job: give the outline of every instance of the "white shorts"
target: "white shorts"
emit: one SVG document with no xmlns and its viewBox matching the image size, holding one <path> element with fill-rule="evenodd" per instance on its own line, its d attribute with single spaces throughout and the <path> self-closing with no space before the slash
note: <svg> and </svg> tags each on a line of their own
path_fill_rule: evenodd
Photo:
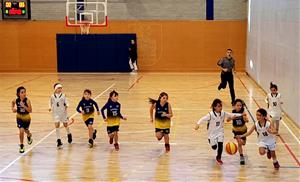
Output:
<svg viewBox="0 0 300 182">
<path fill-rule="evenodd" d="M 224 136 L 218 135 L 220 136 L 217 136 L 213 138 L 209 138 L 208 141 L 209 139 L 209 144 L 212 146 L 217 145 L 219 141 L 220 142 L 224 142 Z"/>
<path fill-rule="evenodd" d="M 273 122 L 276 121 L 280 121 L 281 120 L 281 116 L 274 116 L 270 115 L 271 119 Z"/>
<path fill-rule="evenodd" d="M 272 143 L 268 144 L 264 142 L 260 142 L 258 143 L 259 147 L 263 147 L 270 150 L 271 151 L 275 151 L 276 145 L 276 143 Z"/>
<path fill-rule="evenodd" d="M 58 122 L 67 123 L 68 122 L 68 118 L 66 114 L 62 114 L 60 115 L 53 115 L 53 118 L 54 122 Z"/>
</svg>

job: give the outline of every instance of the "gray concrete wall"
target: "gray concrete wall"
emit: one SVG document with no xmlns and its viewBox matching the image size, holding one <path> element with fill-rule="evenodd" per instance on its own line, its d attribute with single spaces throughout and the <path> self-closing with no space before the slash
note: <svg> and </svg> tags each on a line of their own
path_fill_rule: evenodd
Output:
<svg viewBox="0 0 300 182">
<path fill-rule="evenodd" d="M 108 0 L 108 15 L 110 20 L 174 20 L 193 20 L 206 19 L 206 0 Z M 63 20 L 65 16 L 65 4 L 66 0 L 31 0 L 32 20 Z M 215 7 L 214 11 L 216 20 L 230 20 L 234 19 L 241 20 L 246 19 L 247 11 L 247 5 L 246 0 L 215 0 Z"/>
</svg>

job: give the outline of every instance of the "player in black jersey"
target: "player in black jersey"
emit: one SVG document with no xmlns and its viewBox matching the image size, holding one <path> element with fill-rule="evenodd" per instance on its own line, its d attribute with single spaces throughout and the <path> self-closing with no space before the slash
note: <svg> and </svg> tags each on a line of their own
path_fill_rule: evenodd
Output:
<svg viewBox="0 0 300 182">
<path fill-rule="evenodd" d="M 169 136 L 171 124 L 171 119 L 173 115 L 172 111 L 171 106 L 168 101 L 168 94 L 164 92 L 162 92 L 157 100 L 150 98 L 149 99 L 149 103 L 151 104 L 150 111 L 150 121 L 153 122 L 153 110 L 155 110 L 155 131 L 157 139 L 160 140 L 164 137 L 165 144 L 165 148 L 167 152 L 170 151 Z"/>
<path fill-rule="evenodd" d="M 32 112 L 32 108 L 30 100 L 26 97 L 26 89 L 22 86 L 20 87 L 18 87 L 16 92 L 17 98 L 18 99 L 13 100 L 12 103 L 12 111 L 18 114 L 16 114 L 17 126 L 19 129 L 20 148 L 19 151 L 20 153 L 24 153 L 25 151 L 23 140 L 24 140 L 24 131 L 27 135 L 27 141 L 29 145 L 31 145 L 33 140 L 32 139 L 32 135 L 30 132 L 29 128 L 31 120 L 30 113 Z"/>
<path fill-rule="evenodd" d="M 240 164 L 243 165 L 245 164 L 245 159 L 243 153 L 243 145 L 247 144 L 246 143 L 246 137 L 241 138 L 239 139 L 235 137 L 238 135 L 242 135 L 246 133 L 247 133 L 247 128 L 246 124 L 248 121 L 248 119 L 244 108 L 244 104 L 243 100 L 239 99 L 236 99 L 233 103 L 234 108 L 232 111 L 232 113 L 238 113 L 243 114 L 244 112 L 244 115 L 236 118 L 232 120 L 232 127 L 233 125 L 232 131 L 234 135 L 234 137 L 237 141 L 238 145 L 238 149 L 240 156 Z M 229 122 L 229 119 L 228 120 Z"/>
</svg>

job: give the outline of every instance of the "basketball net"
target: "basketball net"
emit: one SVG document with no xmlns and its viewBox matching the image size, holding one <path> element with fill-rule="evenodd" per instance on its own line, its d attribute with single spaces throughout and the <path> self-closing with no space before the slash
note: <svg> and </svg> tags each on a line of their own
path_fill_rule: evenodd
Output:
<svg viewBox="0 0 300 182">
<path fill-rule="evenodd" d="M 82 23 L 81 25 L 80 23 L 81 35 L 85 34 L 88 35 L 89 34 L 90 24 L 91 23 Z"/>
</svg>

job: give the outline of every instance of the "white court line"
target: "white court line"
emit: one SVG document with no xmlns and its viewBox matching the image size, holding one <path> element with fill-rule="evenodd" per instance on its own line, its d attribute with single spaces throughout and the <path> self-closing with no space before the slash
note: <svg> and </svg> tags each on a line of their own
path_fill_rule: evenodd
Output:
<svg viewBox="0 0 300 182">
<path fill-rule="evenodd" d="M 300 143 L 300 141 L 297 137 L 290 129 L 286 124 L 283 119 L 281 120 L 283 124 L 290 133 L 295 139 L 298 143 L 299 145 Z"/>
<path fill-rule="evenodd" d="M 46 139 L 52 134 L 56 131 L 55 130 L 54 128 L 50 133 L 45 136 L 34 145 L 30 148 L 24 153 L 19 156 L 0 171 L 0 175 L 1 174 L 5 171 L 10 167 L 17 161 L 22 157 L 26 155 L 28 153 L 34 148 L 41 143 Z M 94 98 L 94 100 L 95 100 L 101 96 L 110 89 L 114 86 L 115 86 L 115 83 L 113 83 L 113 84 L 109 86 L 109 87 Z M 70 118 L 72 118 L 76 116 L 76 115 L 80 113 L 77 112 L 73 114 Z"/>
</svg>

